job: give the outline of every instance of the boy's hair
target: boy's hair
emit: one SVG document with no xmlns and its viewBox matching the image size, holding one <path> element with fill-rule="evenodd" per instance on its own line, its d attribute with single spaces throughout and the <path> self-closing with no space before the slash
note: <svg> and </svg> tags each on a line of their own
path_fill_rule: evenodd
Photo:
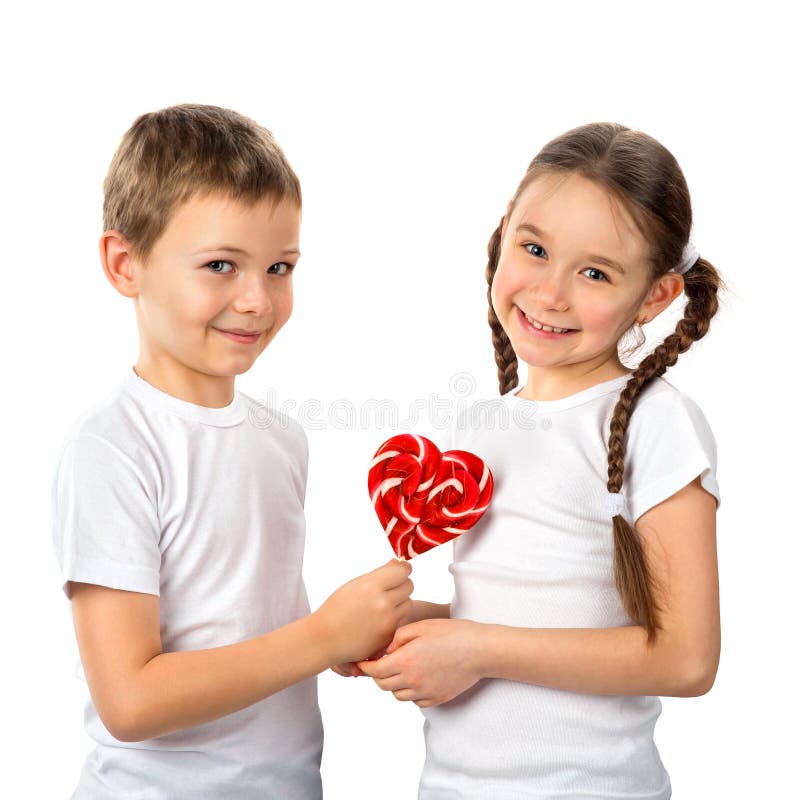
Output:
<svg viewBox="0 0 800 800">
<path fill-rule="evenodd" d="M 103 222 L 104 230 L 116 230 L 122 233 L 142 260 L 146 259 L 179 205 L 198 193 L 222 191 L 238 201 L 257 202 L 268 197 L 277 202 L 286 199 L 301 205 L 302 200 L 299 180 L 270 132 L 252 120 L 234 111 L 210 105 L 183 104 L 144 114 L 138 117 L 124 136 L 112 159 L 104 184 Z"/>
<path fill-rule="evenodd" d="M 693 226 L 690 196 L 683 173 L 673 155 L 654 138 L 616 123 L 594 123 L 574 128 L 546 144 L 530 164 L 512 200 L 508 217 L 524 189 L 540 175 L 577 173 L 596 182 L 626 205 L 650 246 L 649 270 L 652 282 L 677 266 Z M 718 271 L 706 258 L 699 258 L 683 276 L 686 303 L 683 314 L 674 331 L 635 368 L 616 403 L 610 423 L 607 491 L 620 492 L 624 473 L 625 435 L 639 392 L 653 379 L 663 374 L 694 342 L 704 337 L 718 309 L 718 293 L 726 287 Z M 615 580 L 627 613 L 647 629 L 649 642 L 654 641 L 659 624 L 659 606 L 637 531 L 619 514 L 613 517 Z M 498 264 L 504 217 L 489 240 L 486 276 L 488 284 L 489 316 L 501 395 L 517 386 L 517 358 L 492 306 L 491 287 Z"/>
</svg>

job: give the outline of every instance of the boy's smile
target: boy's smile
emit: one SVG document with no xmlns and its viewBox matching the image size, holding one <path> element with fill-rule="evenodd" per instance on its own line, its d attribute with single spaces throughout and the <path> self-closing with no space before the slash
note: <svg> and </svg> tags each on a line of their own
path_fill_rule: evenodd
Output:
<svg viewBox="0 0 800 800">
<path fill-rule="evenodd" d="M 219 193 L 196 195 L 180 205 L 144 263 L 131 256 L 129 260 L 140 338 L 140 356 L 135 368 L 138 375 L 161 390 L 189 402 L 212 407 L 223 407 L 232 401 L 235 376 L 247 371 L 289 318 L 292 310 L 292 271 L 299 257 L 300 208 L 288 200 L 274 204 L 270 198 L 249 205 Z"/>
</svg>

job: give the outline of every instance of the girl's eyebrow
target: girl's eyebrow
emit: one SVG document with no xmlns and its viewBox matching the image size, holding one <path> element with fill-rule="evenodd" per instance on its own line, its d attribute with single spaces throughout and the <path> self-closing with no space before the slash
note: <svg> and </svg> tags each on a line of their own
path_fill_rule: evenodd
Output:
<svg viewBox="0 0 800 800">
<path fill-rule="evenodd" d="M 532 233 L 537 236 L 545 237 L 545 234 L 532 224 L 525 222 L 521 222 L 517 227 L 517 231 L 528 231 Z"/>
<path fill-rule="evenodd" d="M 588 256 L 589 260 L 605 265 L 619 272 L 620 274 L 625 275 L 625 271 L 620 263 L 606 257 L 592 254 Z M 522 222 L 517 227 L 517 231 L 526 231 L 542 238 L 547 238 L 545 234 L 534 225 L 527 222 Z"/>
<path fill-rule="evenodd" d="M 623 275 L 625 275 L 625 272 L 622 266 L 617 262 L 602 256 L 594 255 L 590 255 L 589 259 L 593 261 L 607 266 L 617 271 Z"/>
</svg>

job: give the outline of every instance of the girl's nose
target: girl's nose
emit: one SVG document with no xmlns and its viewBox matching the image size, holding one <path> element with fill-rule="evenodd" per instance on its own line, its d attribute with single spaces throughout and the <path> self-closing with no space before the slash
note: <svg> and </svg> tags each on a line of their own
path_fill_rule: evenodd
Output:
<svg viewBox="0 0 800 800">
<path fill-rule="evenodd" d="M 533 297 L 537 300 L 540 307 L 560 311 L 565 311 L 569 309 L 568 292 L 567 286 L 568 276 L 551 267 L 543 272 L 539 279 L 530 286 L 530 291 Z"/>
<path fill-rule="evenodd" d="M 236 288 L 236 293 L 232 308 L 239 313 L 253 312 L 257 314 L 264 314 L 272 311 L 272 304 L 267 277 L 262 274 L 249 274 L 241 273 Z"/>
</svg>

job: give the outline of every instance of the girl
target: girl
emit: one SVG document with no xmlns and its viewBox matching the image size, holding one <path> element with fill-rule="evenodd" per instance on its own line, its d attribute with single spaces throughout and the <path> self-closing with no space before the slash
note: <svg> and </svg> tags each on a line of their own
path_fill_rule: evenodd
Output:
<svg viewBox="0 0 800 800">
<path fill-rule="evenodd" d="M 653 138 L 614 123 L 581 126 L 553 140 L 534 158 L 488 246 L 489 318 L 498 365 L 501 415 L 462 413 L 445 445 L 477 452 L 494 471 L 496 495 L 487 514 L 455 547 L 453 602 L 437 609 L 442 619 L 424 619 L 399 628 L 384 658 L 356 665 L 383 689 L 424 709 L 427 753 L 419 798 L 670 798 L 670 781 L 652 737 L 661 706 L 657 695 L 698 696 L 712 688 L 718 664 L 720 641 L 715 515 L 719 502 L 714 435 L 698 405 L 660 376 L 695 342 L 705 335 L 718 307 L 719 274 L 688 242 L 693 217 L 685 179 L 673 156 Z M 684 292 L 688 303 L 676 328 L 635 370 L 626 369 L 618 355 L 620 338 L 635 323 L 638 333 Z M 527 363 L 527 383 L 517 392 L 517 359 Z"/>
</svg>

